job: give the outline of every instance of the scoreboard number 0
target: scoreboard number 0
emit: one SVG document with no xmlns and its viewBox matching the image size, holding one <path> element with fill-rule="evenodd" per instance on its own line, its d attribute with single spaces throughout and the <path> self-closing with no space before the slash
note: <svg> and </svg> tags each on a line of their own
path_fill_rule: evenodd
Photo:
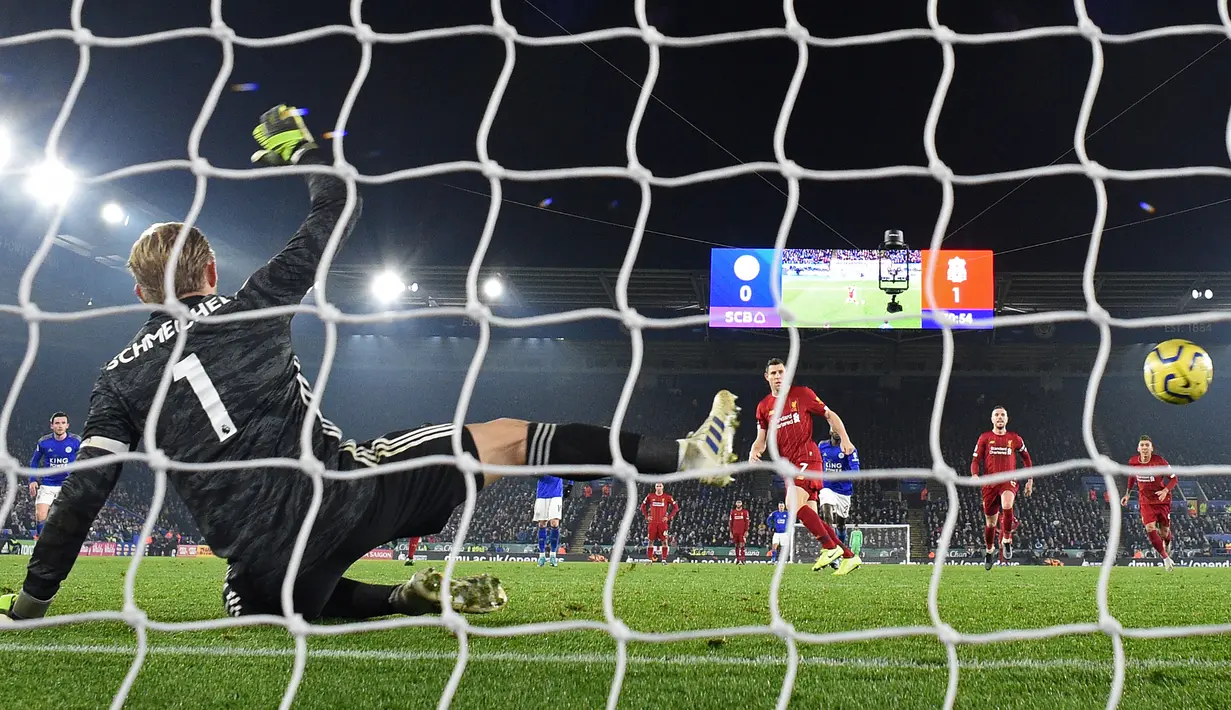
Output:
<svg viewBox="0 0 1231 710">
<path fill-rule="evenodd" d="M 752 291 L 751 287 L 747 284 L 742 284 L 739 290 L 739 297 L 741 301 L 746 302 L 751 300 L 752 295 Z"/>
</svg>

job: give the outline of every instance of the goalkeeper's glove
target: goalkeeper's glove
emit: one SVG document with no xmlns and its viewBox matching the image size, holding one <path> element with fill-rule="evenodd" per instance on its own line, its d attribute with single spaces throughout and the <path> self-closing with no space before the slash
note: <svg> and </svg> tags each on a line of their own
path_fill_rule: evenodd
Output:
<svg viewBox="0 0 1231 710">
<path fill-rule="evenodd" d="M 312 136 L 304 123 L 299 109 L 285 105 L 278 105 L 263 114 L 257 127 L 253 129 L 252 135 L 262 149 L 252 155 L 251 162 L 272 165 L 295 164 L 307 151 L 317 147 Z"/>
<path fill-rule="evenodd" d="M 11 619 L 30 619 L 43 617 L 51 602 L 38 600 L 23 591 L 18 593 L 8 593 L 0 596 L 0 616 Z"/>
</svg>

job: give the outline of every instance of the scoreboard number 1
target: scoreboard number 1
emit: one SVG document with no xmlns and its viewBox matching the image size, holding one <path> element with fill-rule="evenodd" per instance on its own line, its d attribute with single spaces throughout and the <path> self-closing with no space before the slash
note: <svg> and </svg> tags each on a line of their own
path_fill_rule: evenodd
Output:
<svg viewBox="0 0 1231 710">
<path fill-rule="evenodd" d="M 954 303 L 960 303 L 960 288 L 956 286 L 952 288 L 954 299 Z"/>
</svg>

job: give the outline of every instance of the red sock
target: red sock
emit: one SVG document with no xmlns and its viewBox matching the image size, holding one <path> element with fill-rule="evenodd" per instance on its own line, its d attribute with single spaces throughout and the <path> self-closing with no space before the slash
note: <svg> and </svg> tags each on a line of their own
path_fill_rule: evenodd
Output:
<svg viewBox="0 0 1231 710">
<path fill-rule="evenodd" d="M 650 545 L 647 549 L 647 553 L 648 557 L 651 561 L 655 560 L 656 556 L 656 546 Z"/>
<path fill-rule="evenodd" d="M 410 538 L 408 542 L 408 557 L 413 559 L 418 547 L 420 542 L 420 538 L 416 537 L 414 538 Z"/>
<path fill-rule="evenodd" d="M 1162 537 L 1157 530 L 1147 530 L 1147 535 L 1152 545 L 1162 558 L 1168 557 Z"/>
<path fill-rule="evenodd" d="M 984 535 L 985 543 L 985 550 L 989 550 L 994 549 L 995 543 L 996 527 L 985 525 Z"/>
<path fill-rule="evenodd" d="M 803 506 L 796 512 L 797 520 L 805 526 L 814 537 L 820 541 L 825 549 L 831 549 L 835 546 L 834 541 L 828 527 L 820 517 L 815 510 L 808 506 Z"/>
<path fill-rule="evenodd" d="M 823 548 L 827 550 L 837 548 L 841 548 L 844 558 L 853 557 L 853 553 L 838 539 L 832 527 L 828 523 L 821 519 L 815 510 L 808 506 L 803 506 L 797 512 L 797 519 L 821 541 Z"/>
<path fill-rule="evenodd" d="M 668 547 L 665 545 L 661 547 L 661 560 L 665 562 L 668 556 Z"/>
<path fill-rule="evenodd" d="M 1170 545 L 1172 538 L 1170 528 L 1168 528 L 1161 532 L 1161 536 L 1164 542 Z"/>
<path fill-rule="evenodd" d="M 1001 521 L 1002 529 L 1002 537 L 1011 541 L 1013 537 L 1015 512 L 1013 508 L 1007 508 L 1002 511 Z"/>
</svg>

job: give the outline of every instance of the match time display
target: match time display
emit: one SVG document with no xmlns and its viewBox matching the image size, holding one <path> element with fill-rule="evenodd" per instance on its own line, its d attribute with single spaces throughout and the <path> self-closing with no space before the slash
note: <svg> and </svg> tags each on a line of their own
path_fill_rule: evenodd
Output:
<svg viewBox="0 0 1231 710">
<path fill-rule="evenodd" d="M 989 250 L 886 250 L 785 249 L 780 262 L 775 261 L 773 249 L 712 249 L 710 288 L 710 327 L 763 328 L 798 327 L 802 328 L 939 329 L 943 321 L 955 328 L 988 328 L 994 313 L 993 253 Z M 933 259 L 937 262 L 933 279 L 933 302 L 927 301 L 922 282 Z M 783 307 L 793 319 L 785 322 L 775 307 L 772 288 L 778 283 Z"/>
</svg>

